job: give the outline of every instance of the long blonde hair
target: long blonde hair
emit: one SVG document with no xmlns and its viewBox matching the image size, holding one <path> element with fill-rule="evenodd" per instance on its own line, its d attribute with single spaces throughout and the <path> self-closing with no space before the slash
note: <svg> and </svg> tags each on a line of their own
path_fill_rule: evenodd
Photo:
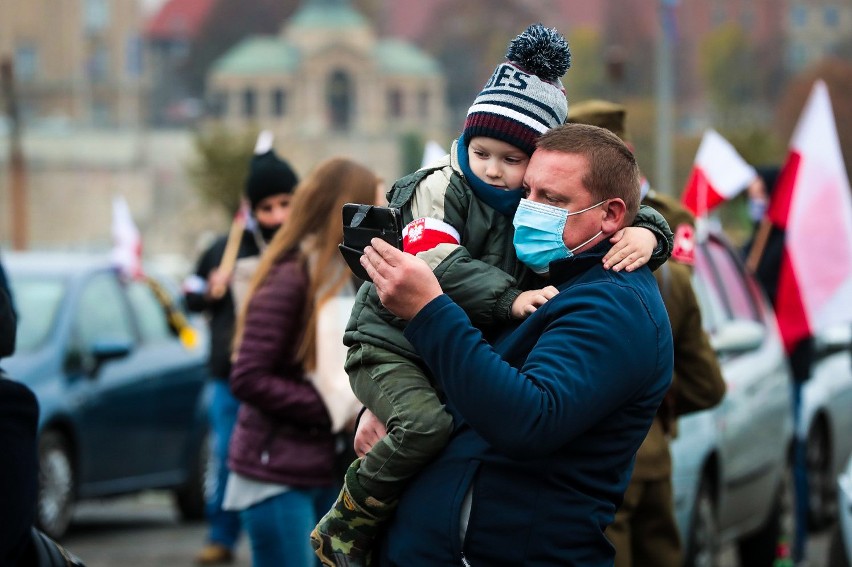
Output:
<svg viewBox="0 0 852 567">
<path fill-rule="evenodd" d="M 278 231 L 261 257 L 257 268 L 252 278 L 236 324 L 234 342 L 234 354 L 238 350 L 245 328 L 246 313 L 254 294 L 263 284 L 272 268 L 290 251 L 297 251 L 308 266 L 309 280 L 304 313 L 304 331 L 296 356 L 308 372 L 316 368 L 316 326 L 318 309 L 350 281 L 352 274 L 342 261 L 338 248 L 343 236 L 342 207 L 347 202 L 370 204 L 374 203 L 380 179 L 366 167 L 346 158 L 331 158 L 319 164 L 313 172 L 298 185 L 294 193 L 288 220 Z"/>
</svg>

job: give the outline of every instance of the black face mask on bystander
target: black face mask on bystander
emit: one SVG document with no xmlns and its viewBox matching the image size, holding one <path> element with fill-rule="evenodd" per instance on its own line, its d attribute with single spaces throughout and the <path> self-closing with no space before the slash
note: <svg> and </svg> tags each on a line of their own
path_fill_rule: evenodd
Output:
<svg viewBox="0 0 852 567">
<path fill-rule="evenodd" d="M 258 224 L 258 228 L 259 232 L 265 243 L 269 243 L 275 234 L 282 225 L 281 224 L 269 226 L 265 226 Z"/>
</svg>

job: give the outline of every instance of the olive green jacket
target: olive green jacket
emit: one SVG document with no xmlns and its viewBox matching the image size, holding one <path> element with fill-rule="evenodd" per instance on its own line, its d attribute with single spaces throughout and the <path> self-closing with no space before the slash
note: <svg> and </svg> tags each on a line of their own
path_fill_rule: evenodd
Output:
<svg viewBox="0 0 852 567">
<path fill-rule="evenodd" d="M 511 318 L 511 306 L 521 291 L 545 286 L 547 282 L 527 268 L 517 259 L 513 244 L 514 230 L 512 220 L 479 200 L 465 181 L 456 158 L 457 140 L 448 155 L 430 167 L 421 169 L 397 181 L 388 193 L 389 205 L 401 209 L 404 224 L 423 217 L 436 218 L 454 227 L 460 235 L 460 244 L 441 244 L 418 255 L 430 265 L 441 284 L 443 291 L 465 310 L 474 325 L 483 331 L 487 337 Z M 367 282 L 360 288 L 344 338 L 346 346 L 365 343 L 384 348 L 414 360 L 419 359 L 402 333 L 405 323 L 386 310 L 381 304 L 373 284 Z M 664 218 L 650 207 L 642 207 L 632 225 L 652 229 L 661 244 L 649 263 L 654 270 L 671 256 L 673 236 Z"/>
</svg>

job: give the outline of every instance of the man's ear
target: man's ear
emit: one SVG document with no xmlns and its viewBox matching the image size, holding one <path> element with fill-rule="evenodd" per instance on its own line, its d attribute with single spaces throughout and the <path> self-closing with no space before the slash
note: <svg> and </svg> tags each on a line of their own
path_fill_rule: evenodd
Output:
<svg viewBox="0 0 852 567">
<path fill-rule="evenodd" d="M 601 226 L 602 233 L 608 236 L 623 228 L 627 212 L 626 206 L 623 200 L 619 198 L 611 198 L 602 206 L 604 213 Z"/>
</svg>

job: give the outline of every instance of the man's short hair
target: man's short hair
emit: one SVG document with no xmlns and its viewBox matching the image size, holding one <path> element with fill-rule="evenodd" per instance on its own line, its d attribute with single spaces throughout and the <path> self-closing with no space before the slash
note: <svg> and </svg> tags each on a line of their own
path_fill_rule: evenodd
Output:
<svg viewBox="0 0 852 567">
<path fill-rule="evenodd" d="M 588 160 L 589 170 L 582 180 L 585 187 L 591 194 L 596 202 L 612 198 L 621 198 L 627 206 L 625 224 L 631 224 L 638 210 L 640 201 L 640 171 L 633 154 L 620 138 L 606 129 L 592 125 L 568 123 L 551 129 L 540 137 L 536 149 L 582 155 Z"/>
</svg>

